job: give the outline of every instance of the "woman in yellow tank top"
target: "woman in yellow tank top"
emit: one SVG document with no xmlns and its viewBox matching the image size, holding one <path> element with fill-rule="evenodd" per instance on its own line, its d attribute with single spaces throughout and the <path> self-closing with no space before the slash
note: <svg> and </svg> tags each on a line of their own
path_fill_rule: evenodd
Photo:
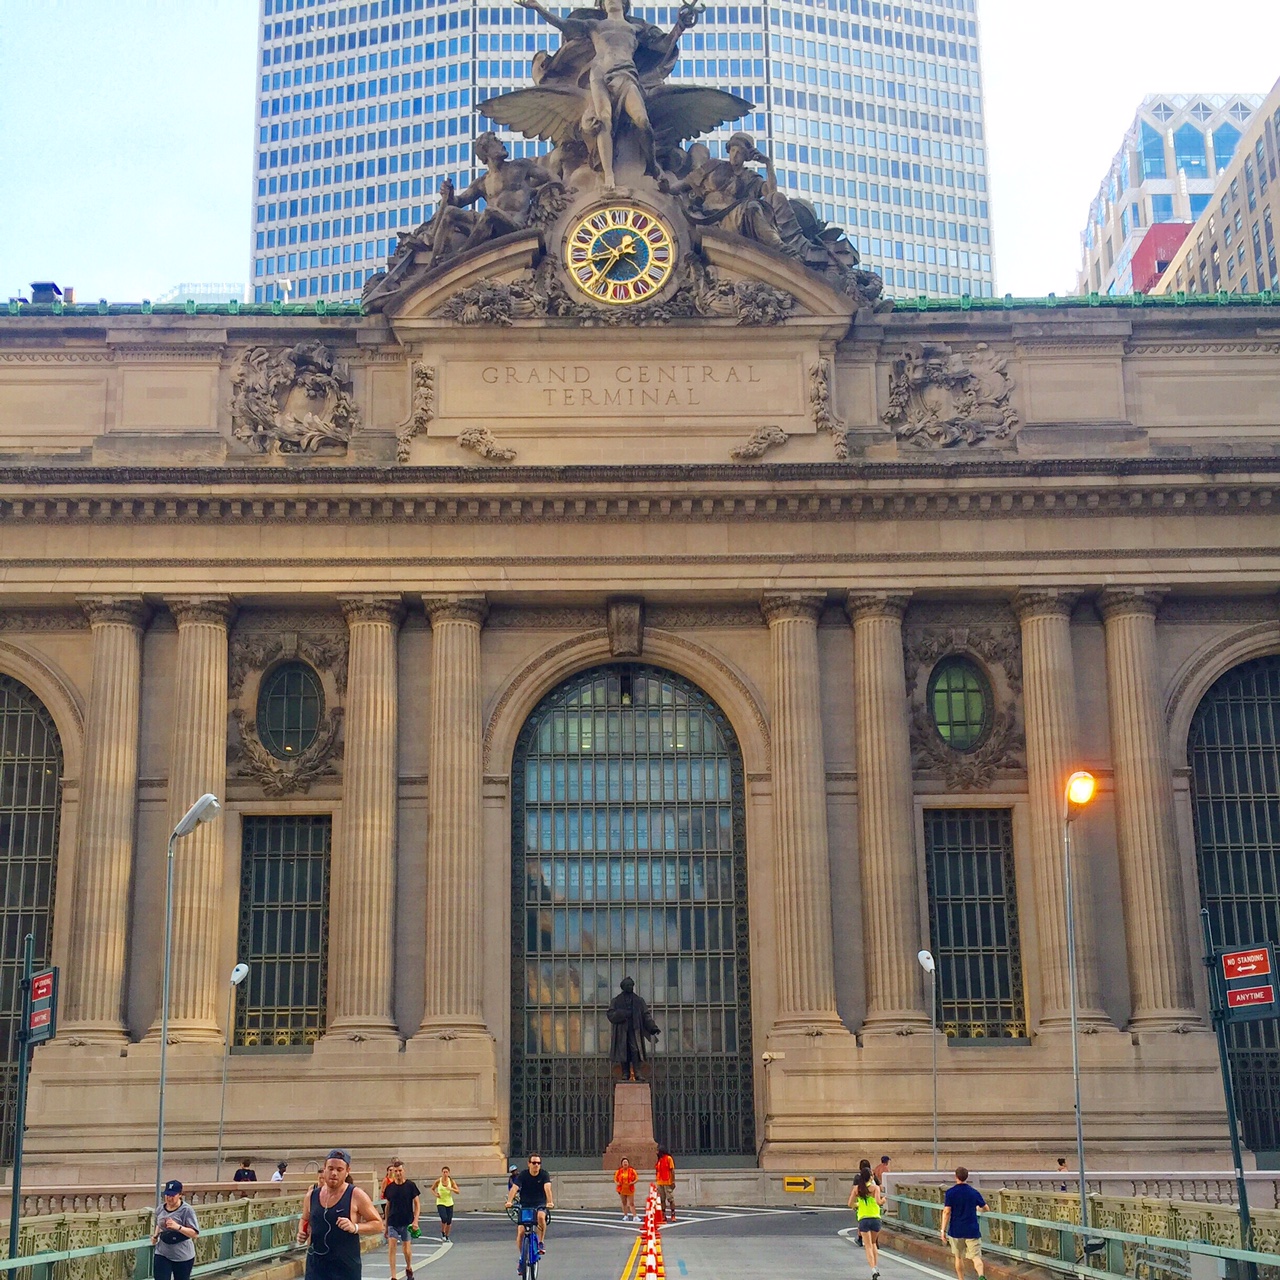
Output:
<svg viewBox="0 0 1280 1280">
<path fill-rule="evenodd" d="M 856 1210 L 858 1230 L 871 1268 L 871 1280 L 881 1280 L 878 1265 L 878 1234 L 881 1224 L 881 1212 L 884 1201 L 884 1192 L 876 1182 L 869 1168 L 865 1166 L 859 1170 L 849 1201 L 849 1208 Z"/>
<path fill-rule="evenodd" d="M 441 1176 L 434 1182 L 431 1189 L 436 1197 L 437 1211 L 441 1221 L 442 1236 L 446 1241 L 450 1240 L 454 1210 L 454 1197 L 460 1193 L 460 1188 L 450 1175 L 449 1167 L 442 1168 Z"/>
</svg>

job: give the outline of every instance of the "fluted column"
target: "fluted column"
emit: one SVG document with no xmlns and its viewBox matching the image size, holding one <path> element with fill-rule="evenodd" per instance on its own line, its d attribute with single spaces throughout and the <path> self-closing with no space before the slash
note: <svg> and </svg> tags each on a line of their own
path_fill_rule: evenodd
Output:
<svg viewBox="0 0 1280 1280">
<path fill-rule="evenodd" d="M 228 713 L 228 628 L 234 607 L 225 595 L 165 599 L 177 621 L 178 637 L 168 789 L 170 831 L 200 795 L 211 792 L 222 799 L 225 793 Z M 226 976 L 219 971 L 219 935 L 226 889 L 224 882 L 224 819 L 221 813 L 175 843 L 172 960 L 169 1022 L 170 1040 L 221 1040 L 220 1016 Z M 158 1009 L 151 1031 L 158 1035 L 161 1015 Z"/>
<path fill-rule="evenodd" d="M 75 926 L 70 934 L 64 1029 L 86 1042 L 119 1042 L 127 1038 L 123 1018 L 127 926 L 135 835 L 140 721 L 142 637 L 149 612 L 141 596 L 91 597 L 81 601 L 92 628 L 92 676 L 87 714 L 84 771 L 72 913 Z"/>
<path fill-rule="evenodd" d="M 346 702 L 342 838 L 333 863 L 332 932 L 329 966 L 329 986 L 332 1014 L 329 1034 L 364 1037 L 396 1034 L 392 1012 L 393 950 L 387 943 L 394 907 L 397 801 L 397 635 L 403 612 L 400 596 L 353 596 L 340 598 L 351 636 Z"/>
<path fill-rule="evenodd" d="M 1076 695 L 1069 619 L 1078 594 L 1051 589 L 1018 592 L 1013 603 L 1021 624 L 1024 702 L 1031 826 L 1031 851 L 1035 887 L 1041 982 L 1041 1027 L 1070 1025 L 1070 999 L 1063 844 L 1063 813 L 1066 778 L 1079 766 L 1076 725 Z M 1101 1007 L 1088 843 L 1079 822 L 1073 832 L 1073 877 L 1078 987 L 1078 1015 L 1081 1021 L 1103 1026 L 1108 1021 Z"/>
<path fill-rule="evenodd" d="M 919 880 L 914 838 L 915 823 L 902 634 L 902 621 L 910 596 L 878 592 L 850 592 L 845 603 L 854 631 L 854 719 L 858 777 L 858 825 L 867 986 L 866 1030 L 892 1030 L 929 1023 L 917 959 L 921 935 L 918 906 Z"/>
<path fill-rule="evenodd" d="M 482 913 L 482 706 L 480 662 L 480 632 L 488 607 L 483 597 L 423 597 L 433 633 L 429 741 L 426 955 L 426 1002 L 422 1029 L 443 1028 L 484 1031 L 481 976 L 481 944 L 488 932 Z"/>
<path fill-rule="evenodd" d="M 817 638 L 817 623 L 825 598 L 815 594 L 768 594 L 762 601 L 762 611 L 770 629 L 772 681 L 772 784 L 778 928 L 778 1029 L 785 1030 L 788 1024 L 817 1024 L 843 1029 L 836 1011 L 835 996 L 825 769 Z"/>
<path fill-rule="evenodd" d="M 1177 840 L 1168 738 L 1157 674 L 1155 619 L 1162 592 L 1144 588 L 1107 588 L 1097 600 L 1104 620 L 1107 682 L 1119 844 L 1119 855 L 1132 1005 L 1130 1025 L 1135 1029 L 1167 1029 L 1199 1021 L 1194 1008 L 1190 953 Z"/>
</svg>

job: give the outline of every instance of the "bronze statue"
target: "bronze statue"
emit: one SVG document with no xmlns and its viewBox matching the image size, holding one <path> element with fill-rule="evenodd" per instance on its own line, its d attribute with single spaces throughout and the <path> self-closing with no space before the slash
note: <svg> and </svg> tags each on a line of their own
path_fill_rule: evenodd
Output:
<svg viewBox="0 0 1280 1280">
<path fill-rule="evenodd" d="M 660 1034 L 646 1001 L 634 991 L 634 980 L 624 976 L 619 994 L 612 999 L 607 1015 L 612 1027 L 610 1062 L 619 1078 L 633 1081 L 646 1074 L 648 1056 L 645 1039 L 656 1039 Z"/>
</svg>

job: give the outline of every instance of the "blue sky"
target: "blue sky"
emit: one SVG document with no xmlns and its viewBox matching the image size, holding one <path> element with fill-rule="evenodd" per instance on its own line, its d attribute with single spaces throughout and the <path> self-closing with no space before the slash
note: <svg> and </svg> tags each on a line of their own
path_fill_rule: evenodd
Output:
<svg viewBox="0 0 1280 1280">
<path fill-rule="evenodd" d="M 256 0 L 0 0 L 0 299 L 41 277 L 76 286 L 79 299 L 155 297 L 182 281 L 241 281 L 247 276 L 257 10 Z M 1088 206 L 1139 100 L 1149 92 L 1267 92 L 1280 75 L 1280 5 L 1274 0 L 1232 0 L 1228 32 L 1206 31 L 1216 11 L 1197 0 L 978 0 L 984 47 L 985 88 L 998 289 L 1024 295 L 1072 288 Z"/>
</svg>

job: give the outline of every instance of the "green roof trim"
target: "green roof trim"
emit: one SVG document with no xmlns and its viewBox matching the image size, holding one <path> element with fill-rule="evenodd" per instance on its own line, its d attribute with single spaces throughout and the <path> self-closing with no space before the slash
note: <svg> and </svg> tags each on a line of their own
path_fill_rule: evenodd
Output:
<svg viewBox="0 0 1280 1280">
<path fill-rule="evenodd" d="M 1260 293 L 1250 294 L 1209 293 L 1152 295 L 1139 292 L 1129 295 L 1103 297 L 1096 293 L 1080 296 L 1013 297 L 1010 293 L 998 298 L 981 298 L 964 295 L 957 299 L 922 296 L 904 298 L 891 297 L 896 311 L 988 311 L 1057 308 L 1138 307 L 1168 308 L 1177 307 L 1210 307 L 1233 306 L 1268 307 L 1277 304 L 1277 295 L 1268 290 Z"/>
<path fill-rule="evenodd" d="M 279 303 L 248 304 L 232 299 L 226 303 L 196 303 L 190 300 L 156 305 L 147 300 L 135 303 L 109 303 L 105 299 L 95 303 L 66 305 L 60 301 L 49 304 L 34 305 L 10 298 L 6 313 L 11 316 L 60 316 L 64 317 L 150 315 L 266 316 L 275 315 L 308 316 L 359 316 L 365 314 L 360 303 L 337 303 L 319 299 L 312 303 Z"/>
</svg>

